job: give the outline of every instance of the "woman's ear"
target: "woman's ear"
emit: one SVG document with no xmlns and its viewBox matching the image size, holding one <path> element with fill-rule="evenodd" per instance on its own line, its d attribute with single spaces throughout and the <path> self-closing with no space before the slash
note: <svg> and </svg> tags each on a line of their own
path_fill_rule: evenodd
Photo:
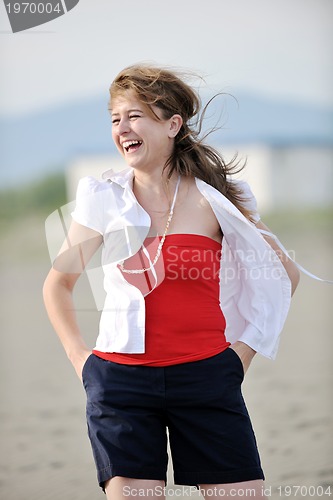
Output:
<svg viewBox="0 0 333 500">
<path fill-rule="evenodd" d="M 183 123 L 183 119 L 182 118 L 179 114 L 174 114 L 169 120 L 170 125 L 169 130 L 169 137 L 172 138 L 176 137 Z"/>
</svg>

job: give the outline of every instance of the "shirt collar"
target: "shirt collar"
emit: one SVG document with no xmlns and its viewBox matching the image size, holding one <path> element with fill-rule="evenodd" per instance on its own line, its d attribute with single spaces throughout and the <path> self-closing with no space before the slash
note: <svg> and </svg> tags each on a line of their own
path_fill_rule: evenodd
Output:
<svg viewBox="0 0 333 500">
<path fill-rule="evenodd" d="M 117 184 L 124 188 L 129 184 L 131 184 L 133 180 L 134 176 L 134 170 L 130 166 L 119 172 L 115 172 L 111 169 L 110 169 L 106 171 L 102 174 L 102 178 L 105 180 L 109 180 L 116 183 Z"/>
</svg>

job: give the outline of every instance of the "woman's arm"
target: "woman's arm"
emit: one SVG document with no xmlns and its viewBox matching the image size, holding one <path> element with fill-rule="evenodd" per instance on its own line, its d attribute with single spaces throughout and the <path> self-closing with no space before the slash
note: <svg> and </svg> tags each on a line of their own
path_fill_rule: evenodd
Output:
<svg viewBox="0 0 333 500">
<path fill-rule="evenodd" d="M 287 273 L 291 282 L 291 295 L 293 295 L 298 285 L 300 278 L 300 273 L 294 262 L 285 254 L 274 240 L 268 236 L 264 235 L 265 239 L 277 254 Z M 271 232 L 269 228 L 260 220 L 256 225 L 257 229 L 262 229 L 266 231 Z"/>
<path fill-rule="evenodd" d="M 83 339 L 77 322 L 72 294 L 75 284 L 91 258 L 102 243 L 102 236 L 98 233 L 73 221 L 67 237 L 44 283 L 43 292 L 45 306 L 51 323 L 59 337 L 68 357 L 72 363 L 76 371 L 77 375 L 81 378 L 82 370 L 84 363 L 91 352 L 86 345 Z"/>
</svg>

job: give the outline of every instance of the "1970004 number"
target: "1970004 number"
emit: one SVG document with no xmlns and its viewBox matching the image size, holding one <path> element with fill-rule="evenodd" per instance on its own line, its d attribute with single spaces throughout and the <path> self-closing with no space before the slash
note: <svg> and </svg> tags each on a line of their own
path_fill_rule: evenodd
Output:
<svg viewBox="0 0 333 500">
<path fill-rule="evenodd" d="M 332 488 L 331 486 L 308 486 L 302 485 L 304 486 L 298 485 L 291 486 L 285 485 L 287 486 L 281 486 L 277 487 L 278 492 L 280 497 L 312 497 L 317 498 L 325 496 L 329 496 L 329 497 L 333 495 Z"/>
<path fill-rule="evenodd" d="M 33 14 L 37 12 L 41 14 L 45 13 L 49 14 L 53 12 L 61 13 L 62 9 L 59 3 L 52 5 L 52 3 L 34 2 L 25 2 L 19 3 L 17 2 L 13 4 L 6 4 L 7 9 L 8 13 L 12 13 L 16 14 L 21 13 L 28 13 Z"/>
</svg>

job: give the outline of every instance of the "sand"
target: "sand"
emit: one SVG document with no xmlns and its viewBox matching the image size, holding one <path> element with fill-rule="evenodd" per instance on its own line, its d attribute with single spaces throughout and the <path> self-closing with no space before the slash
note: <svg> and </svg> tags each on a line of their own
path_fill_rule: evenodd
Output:
<svg viewBox="0 0 333 500">
<path fill-rule="evenodd" d="M 1 431 L 0 498 L 6 500 L 95 500 L 106 498 L 97 485 L 94 465 L 86 432 L 85 413 L 85 393 L 48 321 L 41 299 L 42 284 L 49 266 L 44 236 L 43 220 L 39 217 L 20 222 L 2 234 L 1 247 L 1 321 L 2 341 L 0 373 L 1 408 L 0 413 Z M 255 430 L 265 472 L 267 492 L 270 498 L 319 498 L 329 485 L 333 497 L 333 367 L 333 331 L 332 327 L 333 287 L 303 277 L 283 332 L 277 361 L 273 362 L 257 356 L 246 376 L 243 389 Z M 288 247 L 295 249 L 298 260 L 318 274 L 333 277 L 332 236 L 325 225 L 323 229 L 316 227 L 301 228 L 282 236 Z M 77 296 L 80 323 L 88 344 L 93 347 L 98 321 L 98 316 L 85 278 L 82 278 Z M 168 498 L 189 498 L 185 493 L 181 497 L 173 485 L 170 467 L 169 492 Z M 292 486 L 291 492 L 284 487 Z"/>
</svg>

